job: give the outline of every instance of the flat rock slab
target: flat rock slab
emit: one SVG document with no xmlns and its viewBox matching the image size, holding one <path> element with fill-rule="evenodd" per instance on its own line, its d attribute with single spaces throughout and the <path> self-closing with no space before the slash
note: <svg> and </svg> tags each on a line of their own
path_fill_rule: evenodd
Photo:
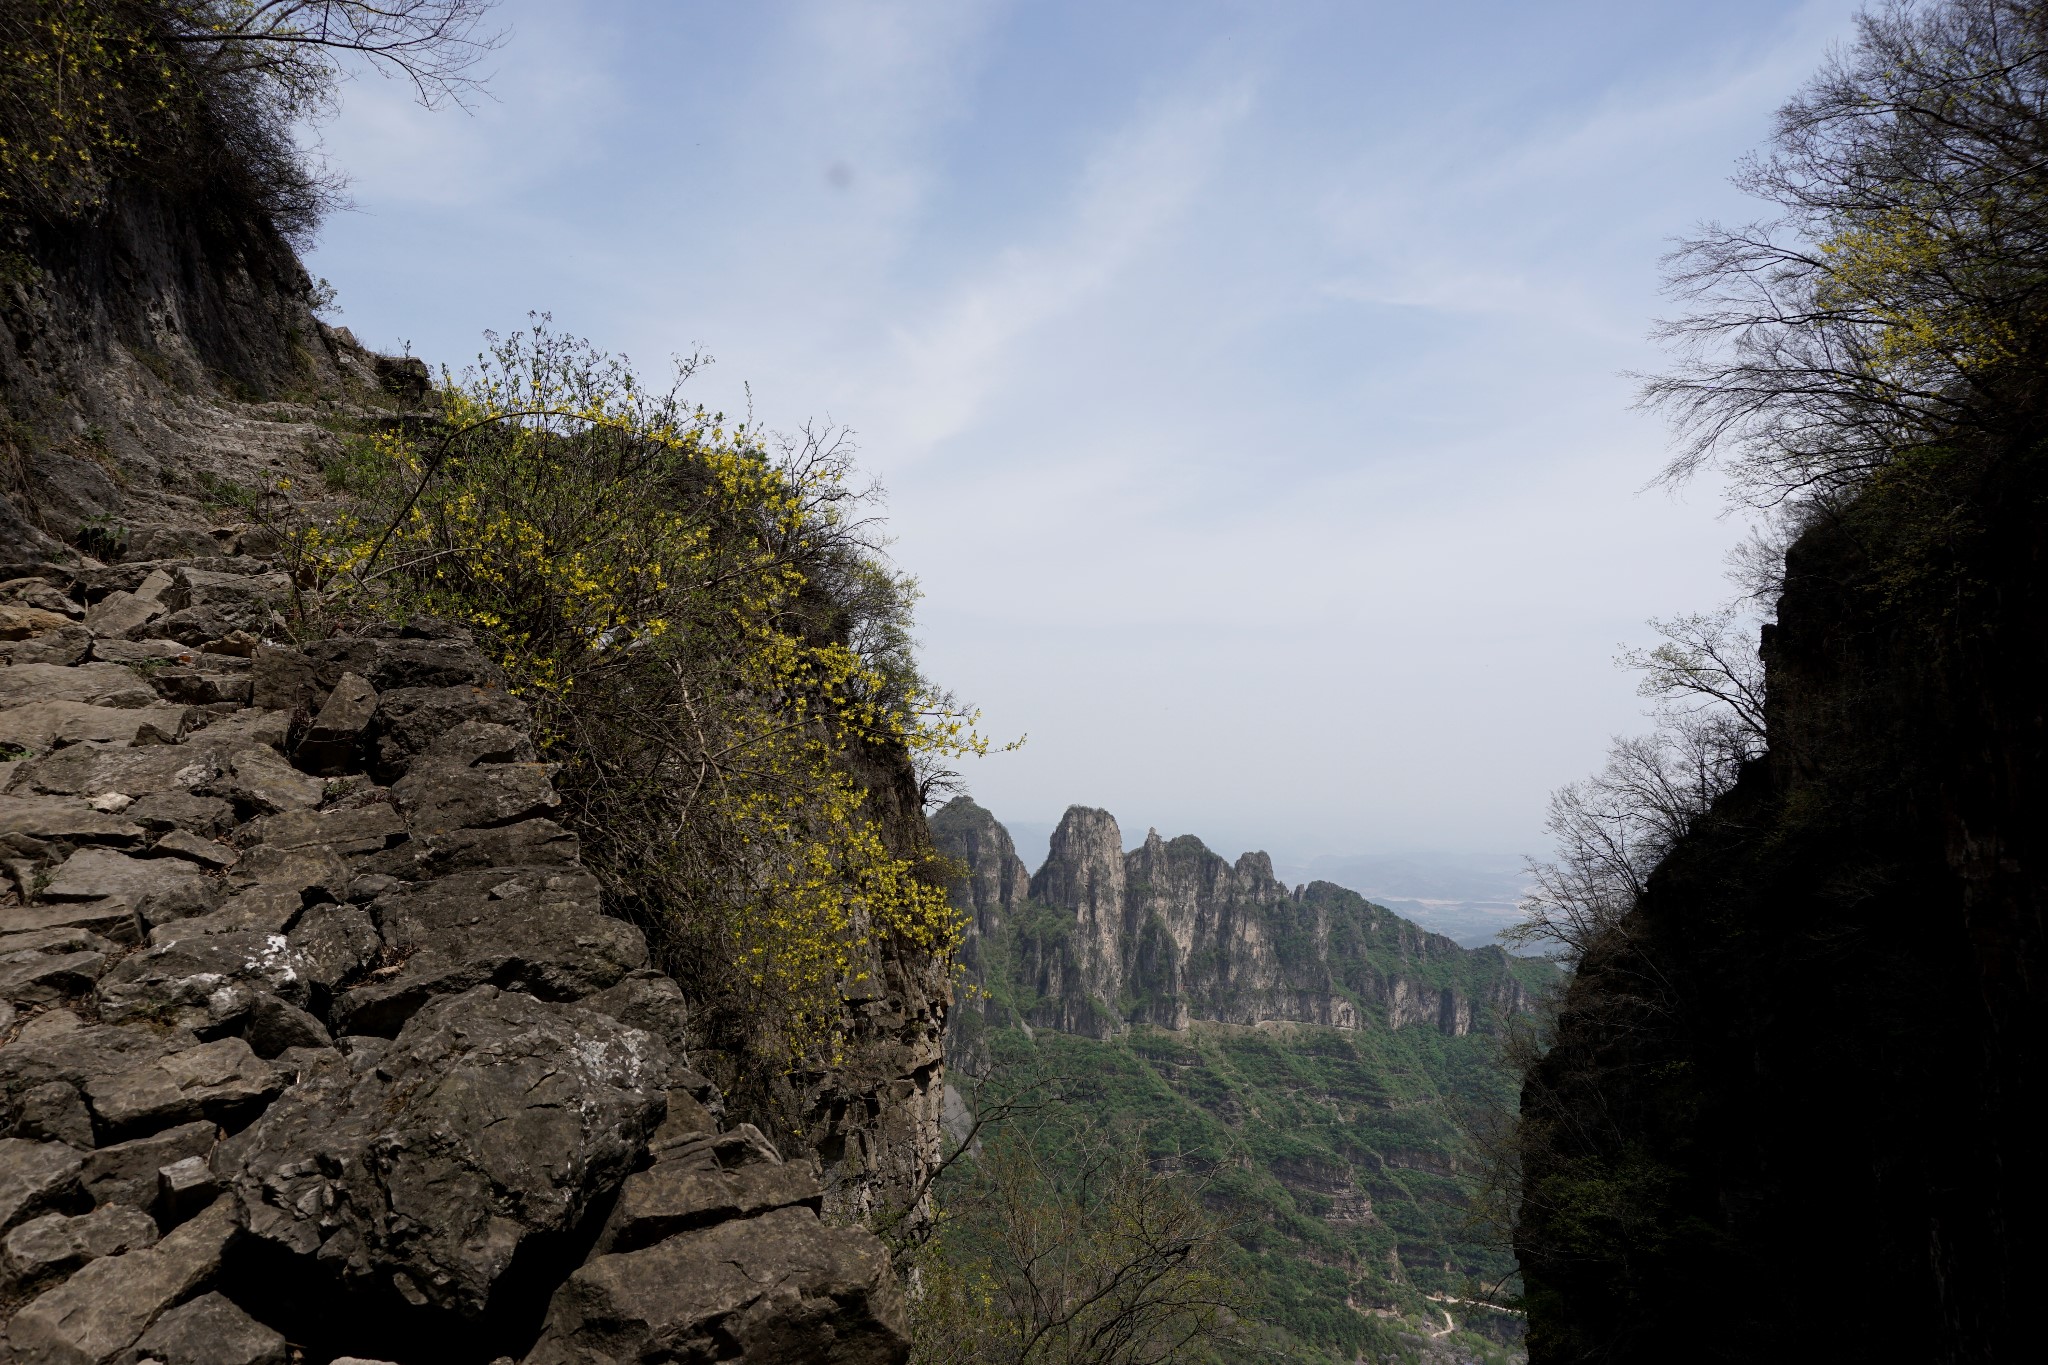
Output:
<svg viewBox="0 0 2048 1365">
<path fill-rule="evenodd" d="M 164 1313 L 135 1344 L 133 1351 L 138 1360 L 155 1360 L 161 1365 L 284 1365 L 288 1358 L 287 1342 L 281 1334 L 256 1321 L 225 1296 L 216 1292 L 205 1294 Z"/>
<path fill-rule="evenodd" d="M 191 1032 L 147 1027 L 84 1023 L 60 1008 L 40 1015 L 26 1023 L 13 1041 L 0 1048 L 0 1130 L 12 1125 L 24 1097 L 33 1089 L 60 1081 L 82 1091 L 95 1078 L 116 1074 L 195 1045 L 198 1040 Z"/>
<path fill-rule="evenodd" d="M 154 1206 L 161 1189 L 161 1170 L 180 1162 L 209 1155 L 219 1139 L 220 1131 L 212 1122 L 196 1121 L 147 1136 L 106 1145 L 85 1154 L 80 1180 L 83 1191 L 97 1207 L 131 1207 L 145 1210 Z"/>
<path fill-rule="evenodd" d="M 156 1245 L 94 1260 L 61 1284 L 39 1296 L 17 1314 L 0 1345 L 0 1357 L 22 1365 L 110 1365 L 168 1309 L 191 1295 L 217 1275 L 223 1255 L 238 1233 L 233 1200 L 221 1199 L 190 1221 L 167 1234 Z"/>
<path fill-rule="evenodd" d="M 0 796 L 0 835 L 19 833 L 34 838 L 78 845 L 91 844 L 121 849 L 137 847 L 142 843 L 145 831 L 124 812 L 115 814 L 97 811 L 82 797 L 22 796 Z"/>
<path fill-rule="evenodd" d="M 88 949 L 68 952 L 53 952 L 36 949 L 20 949 L 10 952 L 0 950 L 0 998 L 19 1005 L 44 1003 L 75 997 L 91 990 L 107 960 L 105 953 Z"/>
<path fill-rule="evenodd" d="M 34 702 L 63 701 L 126 709 L 149 707 L 158 703 L 158 693 L 129 669 L 114 663 L 88 663 L 67 667 L 44 663 L 29 663 L 0 669 L 0 711 Z"/>
<path fill-rule="evenodd" d="M 232 1122 L 252 1114 L 283 1088 L 284 1081 L 271 1065 L 256 1056 L 247 1040 L 229 1037 L 163 1056 L 138 1068 L 90 1080 L 83 1091 L 99 1123 L 116 1135 L 146 1133 L 193 1121 Z"/>
<path fill-rule="evenodd" d="M 223 870 L 238 861 L 240 854 L 234 849 L 226 845 L 183 830 L 173 830 L 162 835 L 150 851 L 157 856 L 176 856 L 193 863 L 208 871 Z"/>
<path fill-rule="evenodd" d="M 182 735 L 186 727 L 187 707 L 157 704 L 134 707 L 113 707 L 73 701 L 43 701 L 19 705 L 0 711 L 0 744 L 15 746 L 32 754 L 42 754 L 56 748 L 83 742 L 169 742 Z"/>
<path fill-rule="evenodd" d="M 251 815 L 270 815 L 285 811 L 308 809 L 318 805 L 323 798 L 326 784 L 319 778 L 297 771 L 274 750 L 264 746 L 247 746 L 228 753 L 224 773 L 199 790 L 202 794 L 221 797 Z"/>
<path fill-rule="evenodd" d="M 140 918 L 123 898 L 108 900 L 23 907 L 0 908 L 0 935 L 12 936 L 65 929 L 83 929 L 117 943 L 134 943 L 142 937 Z"/>
<path fill-rule="evenodd" d="M 392 788 L 393 800 L 416 833 L 431 833 L 498 826 L 550 815 L 561 803 L 552 783 L 553 765 L 514 763 L 467 766 L 448 759 L 418 761 Z"/>
<path fill-rule="evenodd" d="M 113 1206 L 74 1216 L 54 1212 L 29 1221 L 11 1231 L 0 1245 L 0 1278 L 20 1286 L 67 1274 L 93 1259 L 152 1246 L 160 1239 L 155 1221 L 139 1209 Z"/>
<path fill-rule="evenodd" d="M 316 994 L 325 988 L 320 964 L 280 933 L 245 931 L 202 935 L 156 944 L 129 956 L 104 973 L 96 988 L 100 1018 L 106 1022 L 166 1021 L 212 1033 L 232 1028 L 254 1004 L 257 993 L 267 993 L 303 1008 L 321 1003 Z"/>
<path fill-rule="evenodd" d="M 306 1075 L 248 1129 L 224 1143 L 213 1164 L 246 1208 L 252 1234 L 296 1255 L 314 1255 L 357 1286 L 393 1287 L 407 1299 L 477 1318 L 522 1242 L 531 1235 L 566 1231 L 625 1178 L 661 1115 L 660 1077 L 671 1063 L 665 1047 L 651 1036 L 589 1011 L 485 987 L 428 1005 L 390 1044 L 354 1039 L 348 1060 Z"/>
<path fill-rule="evenodd" d="M 380 801 L 331 812 L 296 810 L 255 820 L 239 838 L 245 845 L 264 845 L 284 851 L 326 846 L 341 856 L 379 851 L 404 837 L 408 827 L 396 808 L 387 802 Z"/>
<path fill-rule="evenodd" d="M 903 1306 L 883 1243 L 864 1230 L 823 1226 L 808 1208 L 785 1209 L 676 1236 L 643 1250 L 599 1256 L 574 1272 L 553 1298 L 542 1337 L 524 1365 L 635 1365 L 686 1360 L 740 1360 L 755 1365 L 800 1361 L 825 1365 L 898 1365 L 910 1350 Z"/>
<path fill-rule="evenodd" d="M 816 1213 L 822 1204 L 822 1189 L 808 1167 L 790 1164 L 754 1164 L 732 1170 L 682 1161 L 664 1161 L 628 1177 L 600 1245 L 607 1251 L 628 1251 L 646 1247 L 677 1233 L 737 1218 L 748 1218 L 779 1208 L 803 1206 Z"/>
<path fill-rule="evenodd" d="M 465 766 L 478 761 L 532 761 L 537 757 L 523 731 L 530 717 L 526 703 L 498 688 L 459 686 L 455 687 L 409 687 L 383 692 L 370 731 L 377 768 L 387 776 L 400 775 L 416 756 L 430 752 L 461 731 L 463 737 L 450 742 L 439 754 Z M 489 726 L 481 733 L 463 727 Z"/>
<path fill-rule="evenodd" d="M 120 897 L 149 923 L 208 913 L 219 904 L 226 889 L 195 866 L 182 860 L 137 858 L 99 848 L 82 848 L 58 867 L 41 893 L 46 901 L 77 901 Z"/>
<path fill-rule="evenodd" d="M 636 927 L 600 913 L 596 880 L 583 872 L 496 869 L 455 875 L 377 902 L 385 944 L 405 957 L 397 973 L 351 989 L 335 1001 L 332 1015 L 339 1031 L 389 1036 L 429 1000 L 487 984 L 524 991 L 548 1000 L 576 1000 L 608 988 L 648 961 L 644 937 Z"/>
<path fill-rule="evenodd" d="M 125 743 L 91 742 L 68 746 L 44 757 L 17 764 L 9 778 L 8 791 L 15 794 L 75 795 L 89 798 L 111 792 L 139 798 L 156 792 L 189 791 L 214 779 L 221 770 L 216 756 L 203 744 L 131 746 Z"/>
<path fill-rule="evenodd" d="M 50 1209 L 77 1193 L 79 1175 L 84 1162 L 81 1154 L 63 1143 L 0 1138 L 0 1230 L 10 1228 Z"/>
</svg>

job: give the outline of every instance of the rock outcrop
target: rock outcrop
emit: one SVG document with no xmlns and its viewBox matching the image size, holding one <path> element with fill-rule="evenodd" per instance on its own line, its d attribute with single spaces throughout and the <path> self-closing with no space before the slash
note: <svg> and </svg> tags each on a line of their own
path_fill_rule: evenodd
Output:
<svg viewBox="0 0 2048 1365">
<path fill-rule="evenodd" d="M 1285 1022 L 1344 1028 L 1430 1026 L 1450 1036 L 1498 1028 L 1530 1002 L 1512 961 L 1499 948 L 1466 949 L 1334 884 L 1318 882 L 1290 890 L 1275 879 L 1268 855 L 1249 852 L 1231 864 L 1190 835 L 1165 841 L 1154 831 L 1127 852 L 1115 817 L 1103 810 L 1071 807 L 1054 833 L 1046 864 L 1029 877 L 1007 833 L 988 811 L 961 797 L 933 817 L 932 830 L 941 850 L 965 866 L 954 899 L 971 920 L 963 957 L 971 984 L 1002 980 L 1019 1019 L 993 1019 L 1107 1039 L 1137 1024 L 1183 1030 L 1193 1021 L 1251 1024 Z M 981 1010 L 1006 1008 L 982 999 Z"/>
<path fill-rule="evenodd" d="M 322 641 L 302 651 L 262 642 L 282 586 L 260 555 L 38 567 L 29 596 L 77 607 L 18 622 L 0 648 L 0 843 L 7 878 L 0 927 L 0 1358 L 25 1362 L 276 1361 L 355 1355 L 389 1361 L 900 1361 L 906 1349 L 901 1301 L 883 1245 L 866 1232 L 820 1222 L 827 1194 L 810 1159 L 789 1163 L 746 1124 L 727 1130 L 716 1093 L 688 1065 L 684 994 L 651 968 L 639 930 L 604 913 L 573 836 L 551 818 L 559 802 L 496 670 L 461 631 L 427 621 Z M 99 610 L 118 593 L 150 609 Z"/>
<path fill-rule="evenodd" d="M 2048 1210 L 2037 1093 L 2048 1054 L 2048 723 L 2041 680 L 2048 665 L 2048 477 L 2032 427 L 2015 423 L 2011 445 L 1912 453 L 1813 524 L 1789 551 L 1777 623 L 1764 634 L 1769 749 L 1667 855 L 1633 912 L 1588 951 L 1560 1005 L 1553 1045 L 1526 1079 L 1521 1161 L 1527 1185 L 1518 1237 L 1535 1362 L 1829 1360 L 1944 1362 L 2022 1361 L 2040 1354 L 2039 1285 L 2048 1263 L 2038 1231 Z"/>
</svg>

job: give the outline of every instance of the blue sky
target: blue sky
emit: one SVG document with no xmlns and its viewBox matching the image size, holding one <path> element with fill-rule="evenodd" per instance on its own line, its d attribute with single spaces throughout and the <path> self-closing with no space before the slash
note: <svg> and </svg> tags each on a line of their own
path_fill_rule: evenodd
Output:
<svg viewBox="0 0 2048 1365">
<path fill-rule="evenodd" d="M 338 287 L 344 321 L 367 343 L 457 365 L 534 309 L 655 373 L 676 353 L 711 352 L 700 398 L 784 428 L 826 419 L 856 430 L 864 468 L 886 488 L 894 557 L 924 585 L 920 635 L 929 674 L 981 706 L 992 735 L 1030 734 L 1023 751 L 970 765 L 973 793 L 1007 819 L 1049 822 L 1070 802 L 1108 806 L 1124 824 L 1300 857 L 1417 848 L 1541 853 L 1545 794 L 1596 765 L 1611 735 L 1640 727 L 1640 704 L 1613 654 L 1648 637 L 1644 619 L 1719 603 L 1723 553 L 1742 535 L 1712 483 L 1644 491 L 1667 451 L 1662 420 L 1633 410 L 1627 371 L 1657 366 L 1658 256 L 1697 219 L 1753 215 L 1726 177 L 1851 18 L 1850 3 L 1232 3 L 1195 1 L 513 3 L 490 91 L 473 113 L 420 111 L 393 82 L 359 79 L 323 137 L 357 204 L 328 223 L 309 264 Z"/>
</svg>

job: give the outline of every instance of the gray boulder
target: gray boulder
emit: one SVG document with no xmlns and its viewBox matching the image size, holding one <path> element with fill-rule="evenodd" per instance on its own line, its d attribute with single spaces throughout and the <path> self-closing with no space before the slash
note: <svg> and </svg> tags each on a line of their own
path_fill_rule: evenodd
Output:
<svg viewBox="0 0 2048 1365">
<path fill-rule="evenodd" d="M 284 1336 L 258 1322 L 221 1293 L 204 1294 L 164 1313 L 137 1341 L 124 1359 L 135 1362 L 154 1361 L 162 1365 L 284 1365 L 289 1356 Z"/>
<path fill-rule="evenodd" d="M 190 1296 L 217 1275 L 223 1255 L 238 1233 L 233 1202 L 224 1198 L 152 1246 L 92 1260 L 69 1279 L 32 1301 L 15 1316 L 0 1344 L 0 1357 L 22 1365 L 110 1365 L 168 1309 Z"/>
<path fill-rule="evenodd" d="M 493 1287 L 527 1237 L 569 1231 L 626 1177 L 661 1117 L 666 1050 L 657 1039 L 586 1010 L 483 987 L 426 1006 L 391 1043 L 354 1040 L 347 1060 L 309 1072 L 249 1129 L 224 1143 L 213 1163 L 245 1208 L 252 1234 L 284 1251 L 317 1258 L 352 1284 L 394 1287 L 405 1300 L 474 1317 L 483 1314 Z"/>
<path fill-rule="evenodd" d="M 0 1230 L 5 1230 L 74 1199 L 78 1193 L 78 1180 L 83 1163 L 82 1154 L 65 1144 L 9 1138 L 0 1140 Z"/>
<path fill-rule="evenodd" d="M 525 763 L 509 763 L 469 766 L 450 759 L 417 761 L 392 788 L 393 800 L 416 834 L 493 827 L 550 815 L 561 803 L 552 783 L 553 765 Z"/>
<path fill-rule="evenodd" d="M 340 1032 L 392 1035 L 432 997 L 459 993 L 484 984 L 523 991 L 548 1000 L 577 1000 L 612 986 L 648 961 L 645 939 L 636 927 L 599 913 L 598 885 L 588 873 L 545 869 L 494 869 L 453 875 L 375 902 L 387 949 L 402 959 L 395 971 L 344 992 L 333 1004 L 331 1018 Z"/>
<path fill-rule="evenodd" d="M 90 1260 L 156 1244 L 159 1232 L 154 1220 L 137 1208 L 109 1207 L 74 1216 L 54 1212 L 31 1220 L 11 1231 L 0 1245 L 0 1284 L 18 1288 L 69 1273 Z"/>
<path fill-rule="evenodd" d="M 210 1153 L 219 1139 L 219 1127 L 208 1121 L 195 1121 L 148 1136 L 110 1144 L 86 1154 L 80 1178 L 81 1187 L 96 1207 L 121 1206 L 152 1209 L 161 1191 L 162 1169 Z"/>
<path fill-rule="evenodd" d="M 882 1242 L 863 1230 L 823 1226 L 808 1208 L 791 1207 L 671 1237 L 642 1250 L 599 1256 L 578 1269 L 555 1294 L 542 1336 L 524 1365 L 636 1365 L 688 1360 L 744 1361 L 756 1365 L 801 1361 L 811 1365 L 898 1365 L 909 1351 L 903 1304 Z"/>
<path fill-rule="evenodd" d="M 116 1136 L 131 1136 L 203 1119 L 214 1123 L 233 1123 L 254 1114 L 283 1088 L 284 1079 L 241 1038 L 225 1038 L 171 1053 L 142 1066 L 89 1081 L 83 1091 L 99 1125 Z"/>
<path fill-rule="evenodd" d="M 154 945 L 121 961 L 102 976 L 96 991 L 100 1017 L 109 1023 L 168 1022 L 209 1037 L 241 1030 L 259 995 L 267 994 L 304 1009 L 320 1009 L 328 989 L 322 964 L 282 934 L 246 931 L 199 935 Z"/>
<path fill-rule="evenodd" d="M 98 900 L 113 897 L 124 899 L 148 923 L 208 913 L 220 903 L 224 887 L 192 864 L 181 860 L 131 857 L 108 849 L 89 847 L 78 850 L 54 871 L 41 894 L 48 901 Z"/>
</svg>

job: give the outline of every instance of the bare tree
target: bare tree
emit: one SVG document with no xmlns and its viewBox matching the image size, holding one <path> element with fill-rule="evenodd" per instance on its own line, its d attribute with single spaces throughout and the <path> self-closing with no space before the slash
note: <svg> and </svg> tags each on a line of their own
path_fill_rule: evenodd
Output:
<svg viewBox="0 0 2048 1365">
<path fill-rule="evenodd" d="M 1660 329 L 1679 354 L 1676 368 L 1644 382 L 1642 400 L 1672 412 L 1684 440 L 1665 474 L 1677 479 L 1724 455 L 1741 495 L 1760 505 L 1830 496 L 1853 487 L 1907 448 L 1961 434 L 1997 430 L 2016 413 L 2031 421 L 2048 352 L 2048 53 L 2048 7 L 2039 0 L 1887 0 L 1858 17 L 1858 39 L 1779 112 L 1770 149 L 1744 163 L 1736 183 L 1780 209 L 1777 217 L 1741 225 L 1708 224 L 1670 258 L 1672 290 L 1695 310 Z"/>
<path fill-rule="evenodd" d="M 1653 733 L 1614 740 L 1602 770 L 1552 794 L 1546 827 L 1556 840 L 1556 859 L 1527 866 L 1534 887 L 1522 904 L 1524 920 L 1503 936 L 1512 942 L 1554 944 L 1572 962 L 1634 906 L 1657 863 L 1765 747 L 1765 696 L 1753 625 L 1734 607 L 1713 614 L 1692 614 L 1653 624 L 1665 640 L 1649 650 L 1624 651 L 1616 662 L 1645 672 L 1639 691 L 1657 702 Z"/>
<path fill-rule="evenodd" d="M 1168 1162 L 1159 1170 L 1133 1136 L 1070 1120 L 1065 1125 L 1011 1126 L 983 1143 L 966 1176 L 945 1193 L 940 1229 L 921 1262 L 920 1291 L 913 1309 L 916 1365 L 1156 1365 L 1197 1358 L 1240 1337 L 1242 1296 L 1221 1267 L 1228 1229 L 1205 1205 L 1205 1180 Z"/>
<path fill-rule="evenodd" d="M 324 91 L 357 60 L 412 85 L 421 104 L 431 108 L 446 102 L 461 104 L 479 88 L 475 65 L 503 39 L 501 34 L 482 31 L 482 22 L 495 0 L 177 0 L 164 6 L 168 42 L 187 51 L 195 68 L 215 78 L 253 75 L 277 82 L 302 97 Z"/>
</svg>

